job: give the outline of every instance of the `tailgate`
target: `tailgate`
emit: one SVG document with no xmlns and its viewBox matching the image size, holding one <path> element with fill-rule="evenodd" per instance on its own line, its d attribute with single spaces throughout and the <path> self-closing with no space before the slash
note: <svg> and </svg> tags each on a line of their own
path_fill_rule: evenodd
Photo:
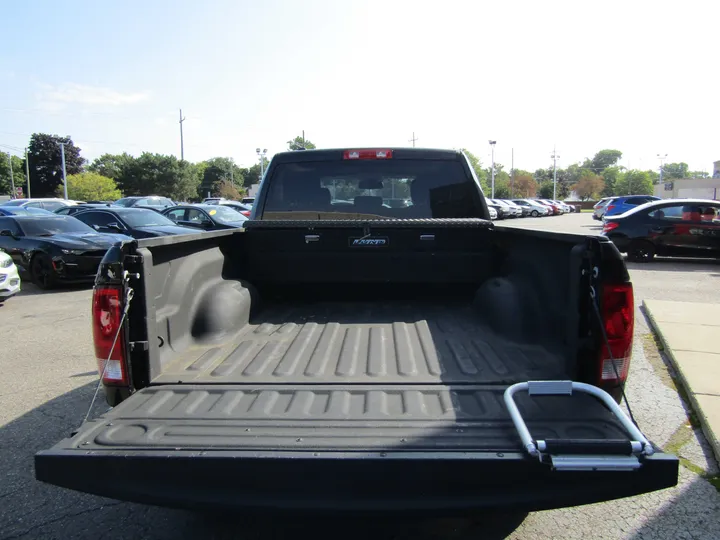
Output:
<svg viewBox="0 0 720 540">
<path fill-rule="evenodd" d="M 331 385 L 283 386 L 165 385 L 143 389 L 100 418 L 84 424 L 76 435 L 35 456 L 36 474 L 39 481 L 124 500 L 197 509 L 223 507 L 394 511 L 454 511 L 509 506 L 531 510 L 569 506 L 638 494 L 676 485 L 678 459 L 661 453 L 645 458 L 640 468 L 630 471 L 558 471 L 526 454 L 503 401 L 503 386 L 413 386 Z M 610 411 L 592 396 L 531 396 L 519 394 L 514 398 L 533 436 L 539 439 L 578 439 L 613 440 L 628 438 L 623 428 Z"/>
</svg>

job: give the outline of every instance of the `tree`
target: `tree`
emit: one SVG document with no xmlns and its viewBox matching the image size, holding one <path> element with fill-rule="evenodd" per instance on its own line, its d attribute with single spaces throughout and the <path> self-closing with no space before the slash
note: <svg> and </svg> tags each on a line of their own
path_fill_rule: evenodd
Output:
<svg viewBox="0 0 720 540">
<path fill-rule="evenodd" d="M 607 197 L 615 195 L 615 188 L 616 184 L 622 173 L 621 168 L 617 166 L 607 167 L 601 174 L 604 184 L 604 188 L 601 193 L 602 197 Z"/>
<path fill-rule="evenodd" d="M 161 195 L 169 197 L 175 200 L 184 200 L 197 197 L 197 190 L 200 183 L 199 167 L 186 161 L 179 161 L 175 156 L 150 153 L 146 152 L 122 167 L 122 173 L 118 181 L 119 186 L 125 195 Z"/>
<path fill-rule="evenodd" d="M 244 181 L 243 170 L 235 164 L 232 158 L 220 157 L 215 157 L 195 165 L 197 166 L 201 180 L 198 189 L 200 197 L 205 197 L 208 192 L 217 192 L 220 184 L 224 182 L 233 183 L 238 187 L 242 187 Z"/>
<path fill-rule="evenodd" d="M 582 201 L 588 200 L 599 195 L 603 191 L 604 187 L 603 177 L 590 171 L 585 171 L 578 182 L 571 187 Z"/>
<path fill-rule="evenodd" d="M 287 141 L 288 146 L 288 150 L 292 151 L 301 150 L 315 149 L 316 148 L 315 144 L 314 144 L 307 139 L 305 139 L 301 136 L 294 137 L 294 139 Z"/>
<path fill-rule="evenodd" d="M 615 187 L 615 195 L 619 196 L 628 195 L 651 195 L 653 192 L 653 184 L 650 176 L 646 171 L 632 170 L 627 170 L 618 180 Z"/>
<path fill-rule="evenodd" d="M 226 199 L 235 200 L 239 200 L 242 196 L 241 192 L 237 189 L 236 185 L 229 180 L 222 180 L 214 185 L 213 196 L 222 197 Z"/>
<path fill-rule="evenodd" d="M 511 191 L 514 196 L 523 198 L 534 197 L 536 194 L 538 186 L 532 175 L 524 171 L 520 174 L 516 173 L 513 186 L 511 181 Z"/>
<path fill-rule="evenodd" d="M 547 169 L 537 169 L 534 174 L 534 178 L 538 184 L 548 181 L 552 182 L 553 178 L 553 171 L 551 167 Z"/>
<path fill-rule="evenodd" d="M 508 198 L 511 196 L 510 181 L 510 177 L 507 172 L 500 170 L 502 171 L 496 172 L 495 179 L 495 191 L 494 198 Z"/>
<path fill-rule="evenodd" d="M 708 172 L 704 171 L 692 171 L 688 173 L 688 174 L 690 178 L 710 178 L 710 174 Z"/>
<path fill-rule="evenodd" d="M 487 171 L 482 168 L 482 164 L 480 159 L 465 148 L 461 148 L 461 150 L 466 156 L 470 165 L 475 173 L 479 181 L 484 192 L 488 192 Z"/>
<path fill-rule="evenodd" d="M 31 137 L 28 149 L 29 163 L 32 193 L 34 197 L 41 197 L 52 196 L 62 184 L 62 171 L 60 143 L 66 143 L 64 148 L 66 169 L 68 175 L 81 173 L 85 161 L 80 155 L 80 148 L 76 147 L 69 136 L 63 137 L 41 133 L 34 133 Z"/>
<path fill-rule="evenodd" d="M 122 195 L 113 179 L 94 172 L 85 172 L 68 176 L 67 180 L 68 198 L 83 201 L 92 200 L 118 200 Z"/>
<path fill-rule="evenodd" d="M 596 153 L 592 160 L 586 160 L 583 164 L 583 168 L 589 169 L 597 174 L 601 174 L 606 168 L 615 166 L 622 157 L 622 152 L 618 150 L 606 149 Z"/>
<path fill-rule="evenodd" d="M 127 153 L 121 154 L 104 154 L 97 158 L 88 166 L 88 170 L 117 181 L 121 178 L 125 169 L 135 158 Z"/>
<path fill-rule="evenodd" d="M 241 171 L 245 180 L 245 185 L 249 186 L 253 184 L 261 182 L 261 168 L 259 163 L 258 163 L 248 168 L 241 169 Z M 267 171 L 268 166 L 269 162 L 267 158 L 263 157 L 263 171 Z"/>
<path fill-rule="evenodd" d="M 539 198 L 548 199 L 552 198 L 553 194 L 553 182 L 547 180 L 542 182 L 539 186 L 538 193 Z"/>
<path fill-rule="evenodd" d="M 663 165 L 663 179 L 680 179 L 689 177 L 689 167 L 687 163 L 682 162 L 680 163 L 670 163 Z"/>
<path fill-rule="evenodd" d="M 26 181 L 24 160 L 16 156 L 0 152 L 0 195 L 13 195 L 12 190 L 12 184 L 10 177 L 10 164 L 8 161 L 8 155 L 12 163 L 13 179 L 15 188 L 22 187 L 24 191 L 24 195 L 27 196 L 27 185 Z"/>
</svg>

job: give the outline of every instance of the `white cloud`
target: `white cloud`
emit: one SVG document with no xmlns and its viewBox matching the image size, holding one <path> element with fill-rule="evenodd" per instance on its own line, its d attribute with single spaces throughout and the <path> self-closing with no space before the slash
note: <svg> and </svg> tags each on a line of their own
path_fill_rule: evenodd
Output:
<svg viewBox="0 0 720 540">
<path fill-rule="evenodd" d="M 92 86 L 71 83 L 67 83 L 56 87 L 47 85 L 43 89 L 38 95 L 38 99 L 43 106 L 50 109 L 57 108 L 58 104 L 76 103 L 86 105 L 106 105 L 117 106 L 137 103 L 148 99 L 150 95 L 146 92 L 139 92 L 125 93 L 108 88 Z"/>
</svg>

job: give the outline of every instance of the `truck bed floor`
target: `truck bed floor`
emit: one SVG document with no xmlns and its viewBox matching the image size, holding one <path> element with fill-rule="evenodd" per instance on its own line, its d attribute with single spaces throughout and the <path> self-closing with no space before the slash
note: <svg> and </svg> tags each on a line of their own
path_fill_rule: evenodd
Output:
<svg viewBox="0 0 720 540">
<path fill-rule="evenodd" d="M 444 302 L 334 302 L 270 304 L 255 315 L 238 337 L 224 344 L 208 347 L 191 347 L 174 356 L 152 383 L 283 384 L 330 384 L 353 383 L 413 384 L 510 383 L 526 380 L 568 378 L 562 354 L 549 351 L 542 346 L 505 340 L 484 325 L 480 315 L 469 301 L 450 301 Z"/>
</svg>

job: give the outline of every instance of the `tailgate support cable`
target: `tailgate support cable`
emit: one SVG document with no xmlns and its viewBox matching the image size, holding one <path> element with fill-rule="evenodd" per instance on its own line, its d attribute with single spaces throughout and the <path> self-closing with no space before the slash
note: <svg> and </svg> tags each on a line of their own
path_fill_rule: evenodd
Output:
<svg viewBox="0 0 720 540">
<path fill-rule="evenodd" d="M 81 425 L 84 425 L 88 420 L 102 384 L 103 378 L 112 357 L 113 352 L 119 337 L 124 327 L 124 323 L 128 313 L 130 305 L 134 295 L 134 290 L 128 285 L 130 276 L 134 277 L 137 275 L 131 275 L 128 271 L 124 271 L 123 276 L 123 282 L 125 286 L 125 298 L 121 320 L 116 333 L 109 353 L 103 367 L 103 371 L 100 375 L 94 394 L 86 414 Z"/>
</svg>

